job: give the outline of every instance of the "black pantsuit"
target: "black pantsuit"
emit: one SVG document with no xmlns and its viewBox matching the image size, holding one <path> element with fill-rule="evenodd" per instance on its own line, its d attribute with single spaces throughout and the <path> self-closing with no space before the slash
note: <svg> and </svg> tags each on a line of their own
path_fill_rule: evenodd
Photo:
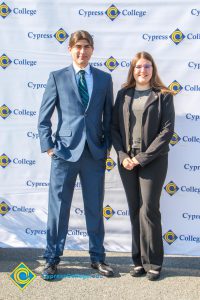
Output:
<svg viewBox="0 0 200 300">
<path fill-rule="evenodd" d="M 167 171 L 168 160 L 168 156 L 167 154 L 156 159 L 145 167 L 137 166 L 132 171 L 127 170 L 120 164 L 118 165 L 119 171 L 125 191 L 128 203 L 132 229 L 132 257 L 134 265 L 143 265 L 146 271 L 150 270 L 160 270 L 163 262 L 163 247 L 162 236 L 160 206 L 160 197 Z"/>
</svg>

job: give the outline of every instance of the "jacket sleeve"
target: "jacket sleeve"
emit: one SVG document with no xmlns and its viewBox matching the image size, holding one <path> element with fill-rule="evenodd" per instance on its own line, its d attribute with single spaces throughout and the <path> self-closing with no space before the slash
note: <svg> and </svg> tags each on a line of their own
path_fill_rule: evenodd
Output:
<svg viewBox="0 0 200 300">
<path fill-rule="evenodd" d="M 134 157 L 137 159 L 141 166 L 145 166 L 159 156 L 169 143 L 173 135 L 174 130 L 175 110 L 174 112 L 173 95 L 171 94 L 165 94 L 163 98 L 162 105 L 161 122 L 160 131 L 156 138 L 154 139 L 145 152 L 141 152 L 137 155 Z"/>
<path fill-rule="evenodd" d="M 113 84 L 111 76 L 109 75 L 108 81 L 109 81 L 108 83 L 106 95 L 105 103 L 104 107 L 103 120 L 104 136 L 107 149 L 110 151 L 112 145 L 111 136 L 111 122 L 112 118 L 113 102 Z"/>
<path fill-rule="evenodd" d="M 112 142 L 115 149 L 119 158 L 120 164 L 122 163 L 125 158 L 129 157 L 129 156 L 125 151 L 124 149 L 123 142 L 120 130 L 120 122 L 119 115 L 120 103 L 122 100 L 123 95 L 122 90 L 120 90 L 117 95 L 113 111 L 112 124 L 111 128 L 112 138 Z"/>
<path fill-rule="evenodd" d="M 40 141 L 41 148 L 41 152 L 45 152 L 50 149 L 54 147 L 54 144 L 52 138 L 52 125 L 51 118 L 53 114 L 56 105 L 57 97 L 57 91 L 56 87 L 55 80 L 53 73 L 50 73 L 50 74 L 45 91 L 43 97 L 39 113 L 38 126 L 38 130 Z"/>
</svg>

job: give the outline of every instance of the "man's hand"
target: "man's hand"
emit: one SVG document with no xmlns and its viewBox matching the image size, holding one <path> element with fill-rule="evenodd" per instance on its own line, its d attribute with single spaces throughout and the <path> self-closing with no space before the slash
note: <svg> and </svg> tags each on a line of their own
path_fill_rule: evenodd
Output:
<svg viewBox="0 0 200 300">
<path fill-rule="evenodd" d="M 52 148 L 48 150 L 47 149 L 47 154 L 51 157 L 54 153 L 53 152 L 53 148 Z"/>
</svg>

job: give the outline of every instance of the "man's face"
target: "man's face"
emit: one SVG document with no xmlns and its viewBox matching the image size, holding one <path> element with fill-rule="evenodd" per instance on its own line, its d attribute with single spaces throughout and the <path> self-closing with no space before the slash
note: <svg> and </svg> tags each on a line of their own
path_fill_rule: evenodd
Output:
<svg viewBox="0 0 200 300">
<path fill-rule="evenodd" d="M 88 64 L 93 52 L 93 48 L 92 47 L 88 42 L 87 40 L 83 39 L 84 40 L 80 40 L 72 47 L 68 47 L 68 49 L 71 54 L 73 61 L 77 66 L 81 68 L 85 68 Z"/>
</svg>

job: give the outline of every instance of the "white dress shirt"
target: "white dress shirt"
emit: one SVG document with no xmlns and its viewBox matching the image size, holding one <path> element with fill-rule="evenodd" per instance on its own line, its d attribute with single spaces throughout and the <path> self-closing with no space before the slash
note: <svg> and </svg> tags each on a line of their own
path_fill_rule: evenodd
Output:
<svg viewBox="0 0 200 300">
<path fill-rule="evenodd" d="M 89 99 L 91 98 L 93 87 L 93 78 L 92 74 L 89 63 L 85 68 L 82 69 L 80 68 L 73 62 L 73 67 L 75 71 L 75 75 L 77 84 L 77 86 L 80 78 L 80 74 L 78 73 L 80 70 L 84 70 L 85 72 L 85 77 L 87 85 L 89 95 Z"/>
</svg>

